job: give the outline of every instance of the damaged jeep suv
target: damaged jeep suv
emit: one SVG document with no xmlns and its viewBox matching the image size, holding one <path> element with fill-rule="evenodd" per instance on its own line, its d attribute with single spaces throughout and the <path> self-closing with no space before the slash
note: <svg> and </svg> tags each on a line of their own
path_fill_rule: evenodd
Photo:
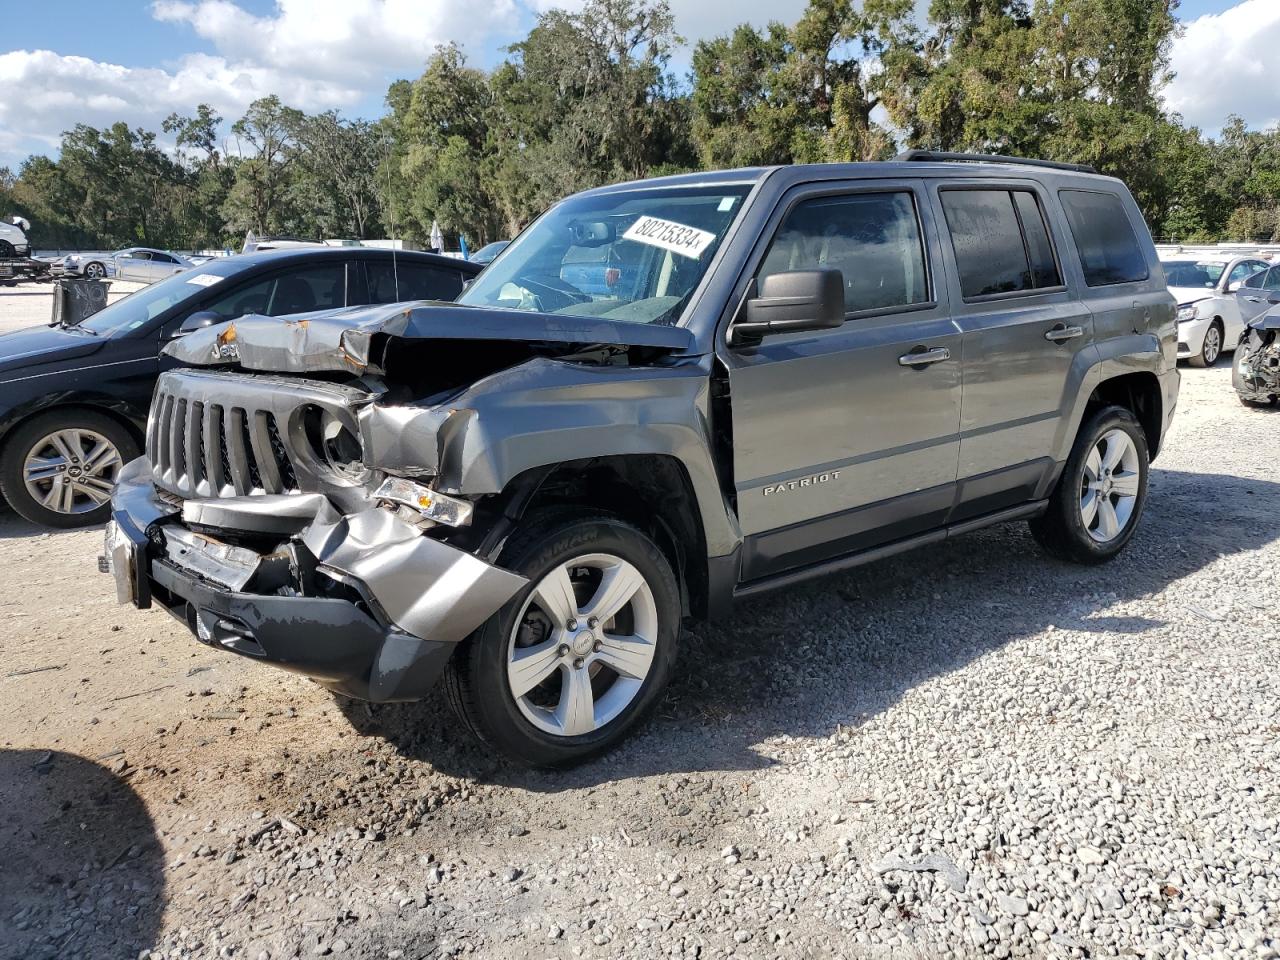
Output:
<svg viewBox="0 0 1280 960">
<path fill-rule="evenodd" d="M 167 349 L 181 364 L 157 383 L 144 456 L 128 465 L 118 482 L 104 560 L 125 603 L 163 605 L 206 644 L 303 674 L 346 696 L 387 702 L 426 697 L 439 677 L 468 729 L 515 759 L 540 766 L 572 763 L 616 743 L 654 705 L 673 670 L 681 620 L 725 615 L 735 601 L 1001 521 L 1024 520 L 1053 555 L 1089 564 L 1113 558 L 1133 535 L 1177 394 L 1175 308 L 1139 210 L 1123 184 L 1083 168 L 964 155 L 906 155 L 895 163 L 779 167 L 686 175 L 591 190 L 559 203 L 523 232 L 453 304 L 424 302 L 317 312 L 286 322 L 249 316 L 187 334 Z"/>
</svg>

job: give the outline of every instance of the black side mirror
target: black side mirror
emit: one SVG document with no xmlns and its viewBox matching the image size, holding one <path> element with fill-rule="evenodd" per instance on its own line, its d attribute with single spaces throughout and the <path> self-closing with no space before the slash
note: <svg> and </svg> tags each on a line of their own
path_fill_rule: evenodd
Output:
<svg viewBox="0 0 1280 960">
<path fill-rule="evenodd" d="M 760 283 L 757 295 L 745 301 L 744 310 L 730 328 L 729 341 L 731 345 L 751 344 L 770 334 L 788 332 L 833 329 L 841 326 L 845 318 L 844 283 L 841 271 L 834 268 L 776 273 L 765 277 Z"/>
<path fill-rule="evenodd" d="M 182 336 L 212 325 L 223 322 L 224 318 L 214 311 L 197 311 L 184 319 L 175 336 Z"/>
</svg>

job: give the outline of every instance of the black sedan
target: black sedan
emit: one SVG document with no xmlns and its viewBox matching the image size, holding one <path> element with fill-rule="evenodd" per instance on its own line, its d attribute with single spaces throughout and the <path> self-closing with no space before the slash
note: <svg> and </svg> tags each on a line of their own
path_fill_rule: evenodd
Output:
<svg viewBox="0 0 1280 960">
<path fill-rule="evenodd" d="M 0 491 L 11 507 L 31 521 L 53 527 L 78 527 L 107 519 L 110 493 L 120 469 L 139 453 L 155 379 L 174 361 L 159 354 L 165 343 L 194 328 L 249 314 L 280 316 L 343 306 L 432 299 L 453 300 L 481 267 L 468 261 L 429 254 L 358 248 L 312 248 L 250 254 L 209 261 L 123 298 L 75 326 L 37 327 L 0 336 Z"/>
</svg>

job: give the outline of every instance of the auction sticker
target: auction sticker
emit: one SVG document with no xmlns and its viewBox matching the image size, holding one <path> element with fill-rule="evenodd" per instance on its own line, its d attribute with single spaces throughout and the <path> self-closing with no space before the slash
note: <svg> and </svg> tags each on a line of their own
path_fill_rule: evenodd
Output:
<svg viewBox="0 0 1280 960">
<path fill-rule="evenodd" d="M 655 246 L 691 258 L 697 258 L 715 240 L 715 234 L 675 222 L 651 216 L 641 216 L 622 234 L 623 238 Z"/>
<path fill-rule="evenodd" d="M 206 287 L 210 286 L 222 280 L 221 276 L 206 274 L 201 274 L 187 278 L 185 283 Z"/>
</svg>

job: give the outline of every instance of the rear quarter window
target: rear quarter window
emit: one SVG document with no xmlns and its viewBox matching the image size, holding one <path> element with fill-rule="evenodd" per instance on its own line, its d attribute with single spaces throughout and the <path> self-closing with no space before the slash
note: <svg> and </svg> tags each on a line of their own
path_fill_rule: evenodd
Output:
<svg viewBox="0 0 1280 960">
<path fill-rule="evenodd" d="M 1061 190 L 1059 195 L 1082 266 L 1086 283 L 1090 288 L 1145 280 L 1149 275 L 1146 259 L 1120 197 L 1112 193 L 1078 190 Z"/>
</svg>

